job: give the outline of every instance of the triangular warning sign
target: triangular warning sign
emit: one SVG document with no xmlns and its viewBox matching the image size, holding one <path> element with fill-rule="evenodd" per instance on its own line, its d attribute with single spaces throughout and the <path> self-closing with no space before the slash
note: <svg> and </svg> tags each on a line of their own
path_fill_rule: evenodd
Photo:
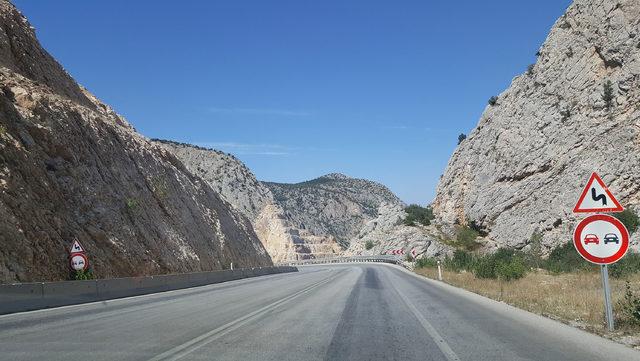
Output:
<svg viewBox="0 0 640 361">
<path fill-rule="evenodd" d="M 572 212 L 577 213 L 602 212 L 620 212 L 625 210 L 609 190 L 597 173 L 593 172 L 580 197 Z"/>
<path fill-rule="evenodd" d="M 77 240 L 75 240 L 72 245 L 70 249 L 70 253 L 84 253 L 85 251 L 84 249 Z"/>
</svg>

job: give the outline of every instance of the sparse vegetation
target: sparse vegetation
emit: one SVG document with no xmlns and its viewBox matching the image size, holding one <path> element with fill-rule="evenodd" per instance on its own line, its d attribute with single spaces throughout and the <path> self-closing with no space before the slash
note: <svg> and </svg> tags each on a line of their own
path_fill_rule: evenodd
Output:
<svg viewBox="0 0 640 361">
<path fill-rule="evenodd" d="M 133 210 L 137 209 L 138 205 L 138 203 L 137 199 L 133 198 L 127 198 L 125 202 L 126 206 L 129 210 Z"/>
<path fill-rule="evenodd" d="M 608 109 L 612 108 L 614 96 L 613 95 L 613 86 L 611 81 L 607 80 L 604 84 L 603 87 L 603 91 L 602 98 L 605 103 L 605 107 Z"/>
<path fill-rule="evenodd" d="M 444 282 L 535 313 L 545 315 L 569 323 L 576 324 L 593 332 L 601 333 L 605 332 L 603 309 L 602 283 L 599 272 L 574 272 L 559 274 L 552 274 L 545 270 L 527 272 L 523 277 L 506 282 L 497 278 L 477 278 L 472 272 L 456 271 L 447 265 L 442 270 Z M 610 279 L 614 304 L 614 315 L 616 319 L 617 332 L 627 332 L 637 334 L 640 330 L 640 312 L 640 273 L 628 277 L 628 289 L 624 280 Z M 416 265 L 416 272 L 437 281 L 437 268 L 433 262 L 420 260 Z M 424 267 L 418 267 L 419 264 L 428 264 Z"/>
<path fill-rule="evenodd" d="M 639 223 L 640 225 L 640 220 L 635 212 L 631 208 L 627 208 L 623 211 L 618 213 L 614 213 L 613 216 L 622 222 L 629 232 L 630 233 L 635 233 L 638 228 Z"/>
<path fill-rule="evenodd" d="M 89 280 L 94 279 L 93 272 L 92 274 L 91 270 L 83 271 L 85 270 L 78 270 L 80 271 L 75 271 L 73 280 Z"/>
<path fill-rule="evenodd" d="M 573 57 L 574 53 L 572 47 L 569 47 L 567 51 L 566 52 L 566 56 L 570 58 Z"/>
<path fill-rule="evenodd" d="M 405 259 L 408 262 L 413 262 L 414 260 L 414 259 L 411 254 L 406 254 Z"/>
<path fill-rule="evenodd" d="M 157 177 L 153 179 L 152 184 L 152 190 L 155 196 L 161 199 L 163 199 L 167 197 L 168 193 L 168 186 L 165 180 L 158 177 Z"/>
<path fill-rule="evenodd" d="M 463 133 L 461 133 L 458 137 L 458 142 L 457 144 L 459 145 L 468 137 Z"/>
<path fill-rule="evenodd" d="M 372 249 L 374 246 L 375 245 L 373 241 L 369 240 L 365 242 L 365 249 L 368 250 Z"/>
<path fill-rule="evenodd" d="M 1 124 L 0 125 L 0 137 L 3 137 L 7 132 L 7 130 L 5 126 Z"/>
<path fill-rule="evenodd" d="M 479 235 L 479 232 L 475 230 L 468 226 L 457 226 L 456 231 L 456 240 L 454 244 L 455 247 L 460 248 L 466 250 L 472 250 L 476 248 L 478 244 L 476 240 Z"/>
<path fill-rule="evenodd" d="M 526 75 L 527 74 L 529 76 L 533 75 L 535 66 L 535 64 L 529 64 L 527 67 Z"/>
<path fill-rule="evenodd" d="M 560 112 L 562 122 L 564 122 L 568 120 L 571 116 L 571 109 L 567 107 L 564 107 Z"/>
<path fill-rule="evenodd" d="M 632 275 L 640 272 L 640 253 L 635 253 L 629 252 L 619 261 L 613 264 L 608 267 L 610 276 L 614 278 L 622 279 L 627 278 Z"/>
<path fill-rule="evenodd" d="M 416 204 L 412 204 L 405 208 L 406 216 L 403 221 L 405 225 L 414 226 L 418 223 L 425 225 L 430 225 L 431 221 L 434 217 L 431 207 L 422 207 Z"/>
<path fill-rule="evenodd" d="M 498 97 L 496 96 L 491 96 L 488 101 L 488 103 L 490 106 L 494 106 L 497 105 Z"/>
<path fill-rule="evenodd" d="M 629 281 L 625 281 L 625 294 L 623 299 L 619 303 L 621 309 L 622 319 L 627 321 L 635 325 L 640 326 L 640 296 L 633 292 Z"/>
<path fill-rule="evenodd" d="M 529 247 L 529 251 L 527 255 L 530 264 L 536 268 L 540 268 L 540 266 L 542 259 L 542 241 L 543 235 L 537 230 L 532 233 L 530 238 Z"/>
</svg>

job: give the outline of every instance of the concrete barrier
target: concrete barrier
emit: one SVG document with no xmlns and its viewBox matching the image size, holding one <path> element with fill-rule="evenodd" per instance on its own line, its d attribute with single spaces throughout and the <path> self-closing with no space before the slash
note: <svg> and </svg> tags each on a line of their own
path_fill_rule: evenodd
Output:
<svg viewBox="0 0 640 361">
<path fill-rule="evenodd" d="M 249 277 L 298 271 L 297 267 L 282 266 L 251 269 L 244 269 L 151 276 L 93 280 L 14 284 L 0 285 L 0 314 L 5 314 L 47 308 L 127 297 L 225 282 Z"/>
</svg>

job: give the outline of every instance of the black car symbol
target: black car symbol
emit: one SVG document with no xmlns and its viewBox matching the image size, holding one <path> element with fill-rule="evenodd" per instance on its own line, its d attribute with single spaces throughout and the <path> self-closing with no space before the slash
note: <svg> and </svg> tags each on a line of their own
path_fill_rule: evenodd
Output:
<svg viewBox="0 0 640 361">
<path fill-rule="evenodd" d="M 616 234 L 608 233 L 610 234 L 606 234 L 604 238 L 604 244 L 613 243 L 619 244 L 619 239 L 617 235 Z"/>
</svg>

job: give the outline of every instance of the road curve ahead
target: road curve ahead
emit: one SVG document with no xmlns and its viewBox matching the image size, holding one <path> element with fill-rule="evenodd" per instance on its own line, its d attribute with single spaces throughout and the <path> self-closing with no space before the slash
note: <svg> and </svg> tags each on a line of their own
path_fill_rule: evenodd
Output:
<svg viewBox="0 0 640 361">
<path fill-rule="evenodd" d="M 260 277 L 189 289 L 89 304 L 0 316 L 0 360 L 296 360 L 581 360 L 640 360 L 639 352 L 564 325 L 434 281 L 427 281 L 396 266 L 376 264 L 347 264 L 339 265 L 300 267 L 301 272 Z"/>
</svg>

